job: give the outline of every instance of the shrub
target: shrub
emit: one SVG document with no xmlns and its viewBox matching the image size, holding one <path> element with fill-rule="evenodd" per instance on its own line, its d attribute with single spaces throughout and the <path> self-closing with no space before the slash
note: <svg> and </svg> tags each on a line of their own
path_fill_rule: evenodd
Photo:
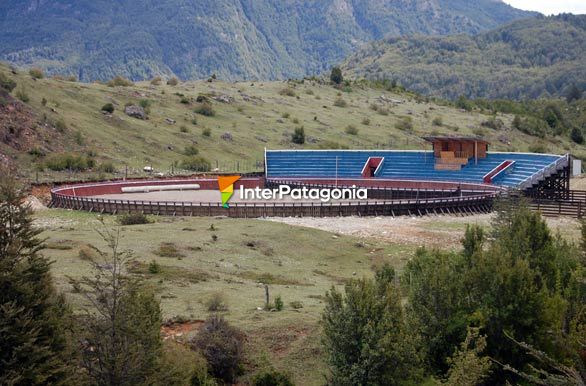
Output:
<svg viewBox="0 0 586 386">
<path fill-rule="evenodd" d="M 116 172 L 116 168 L 114 166 L 112 162 L 105 162 L 101 164 L 100 164 L 98 168 L 98 171 L 105 173 L 114 173 Z"/>
<path fill-rule="evenodd" d="M 371 122 L 369 118 L 364 118 L 361 123 L 364 125 L 368 126 L 368 124 L 369 126 Z"/>
<path fill-rule="evenodd" d="M 495 117 L 492 117 L 487 120 L 482 122 L 481 126 L 493 129 L 494 130 L 498 130 L 503 128 L 504 124 L 502 120 Z"/>
<path fill-rule="evenodd" d="M 304 127 L 302 126 L 296 128 L 292 136 L 292 142 L 298 144 L 304 144 L 305 142 L 305 136 Z"/>
<path fill-rule="evenodd" d="M 384 108 L 379 108 L 377 111 L 378 114 L 385 116 L 387 116 L 389 113 L 388 109 Z"/>
<path fill-rule="evenodd" d="M 474 128 L 472 131 L 474 135 L 478 136 L 479 137 L 484 137 L 486 134 L 485 130 L 481 128 Z"/>
<path fill-rule="evenodd" d="M 404 117 L 399 121 L 395 123 L 395 127 L 399 130 L 406 131 L 412 131 L 413 129 L 412 117 Z"/>
<path fill-rule="evenodd" d="M 379 108 L 379 106 L 373 103 L 374 104 L 370 104 L 369 108 L 374 111 L 377 111 Z"/>
<path fill-rule="evenodd" d="M 146 110 L 147 109 L 151 106 L 152 102 L 150 100 L 146 99 L 141 99 L 139 102 L 139 104 L 142 108 Z"/>
<path fill-rule="evenodd" d="M 340 98 L 337 98 L 334 102 L 334 106 L 343 108 L 347 107 L 348 104 L 347 103 L 344 99 Z"/>
<path fill-rule="evenodd" d="M 295 97 L 296 95 L 295 91 L 292 88 L 288 87 L 286 88 L 284 88 L 279 91 L 279 94 L 284 96 Z"/>
<path fill-rule="evenodd" d="M 300 122 L 298 118 L 296 118 L 296 117 L 292 119 L 292 122 L 295 124 L 299 124 L 299 122 Z"/>
<path fill-rule="evenodd" d="M 211 135 L 211 129 L 209 128 L 203 128 L 202 131 L 202 135 L 206 137 L 210 137 Z"/>
<path fill-rule="evenodd" d="M 346 133 L 350 135 L 357 135 L 358 133 L 358 129 L 353 125 L 348 125 L 345 130 L 345 134 Z"/>
<path fill-rule="evenodd" d="M 436 116 L 432 121 L 432 125 L 435 126 L 439 126 L 439 127 L 443 126 L 443 120 L 441 116 Z"/>
<path fill-rule="evenodd" d="M 544 144 L 540 143 L 535 143 L 533 144 L 528 147 L 529 152 L 536 153 L 547 153 L 547 149 Z"/>
<path fill-rule="evenodd" d="M 187 156 L 193 156 L 197 155 L 199 151 L 198 150 L 194 145 L 189 145 L 184 148 L 183 154 Z"/>
<path fill-rule="evenodd" d="M 252 381 L 252 386 L 295 386 L 289 375 L 284 373 L 279 372 L 273 369 L 261 372 L 254 377 Z"/>
<path fill-rule="evenodd" d="M 290 113 L 286 112 L 281 114 L 282 118 L 287 119 L 290 117 Z"/>
<path fill-rule="evenodd" d="M 145 215 L 141 213 L 132 213 L 128 214 L 124 214 L 117 217 L 117 221 L 120 225 L 124 225 L 126 226 L 131 225 L 135 225 L 148 224 L 151 222 L 146 215 Z"/>
<path fill-rule="evenodd" d="M 208 160 L 203 157 L 199 156 L 191 156 L 183 159 L 181 163 L 181 168 L 192 171 L 207 172 L 211 170 L 211 164 Z"/>
<path fill-rule="evenodd" d="M 176 258 L 180 258 L 185 256 L 182 254 L 174 243 L 166 242 L 162 242 L 154 253 L 155 254 L 161 257 Z"/>
<path fill-rule="evenodd" d="M 213 294 L 212 294 L 210 298 L 206 301 L 206 304 L 207 310 L 211 312 L 225 311 L 229 310 L 226 304 L 224 296 L 221 293 L 217 292 Z"/>
<path fill-rule="evenodd" d="M 62 153 L 55 153 L 48 157 L 44 165 L 49 169 L 55 171 L 62 171 L 66 170 L 75 171 L 83 171 L 89 168 L 93 167 L 95 161 L 93 159 L 76 154 Z"/>
<path fill-rule="evenodd" d="M 40 79 L 44 78 L 44 74 L 42 69 L 38 68 L 33 68 L 29 70 L 29 75 L 34 79 Z"/>
<path fill-rule="evenodd" d="M 82 260 L 93 260 L 96 256 L 96 252 L 93 248 L 88 245 L 84 245 L 79 249 L 78 253 L 78 257 Z"/>
<path fill-rule="evenodd" d="M 173 86 L 177 86 L 179 83 L 179 82 L 178 78 L 174 77 L 170 78 L 167 82 L 167 85 Z"/>
<path fill-rule="evenodd" d="M 335 67 L 332 68 L 330 75 L 330 79 L 332 82 L 333 83 L 338 85 L 342 83 L 343 81 L 343 75 L 341 70 L 340 67 L 335 66 Z"/>
<path fill-rule="evenodd" d="M 210 102 L 205 102 L 203 103 L 202 103 L 194 109 L 195 113 L 210 117 L 215 115 L 216 114 Z"/>
<path fill-rule="evenodd" d="M 161 267 L 159 263 L 155 260 L 152 260 L 149 264 L 148 269 L 149 273 L 153 274 L 157 274 L 161 272 Z"/>
<path fill-rule="evenodd" d="M 314 91 L 310 89 L 308 89 L 304 92 L 308 95 L 314 95 Z"/>
<path fill-rule="evenodd" d="M 274 304 L 276 310 L 278 311 L 282 311 L 284 307 L 284 303 L 280 295 L 279 295 L 275 297 Z"/>
<path fill-rule="evenodd" d="M 114 112 L 115 109 L 113 104 L 112 103 L 108 103 L 104 105 L 103 105 L 101 109 L 101 111 L 104 111 L 110 113 L 110 114 Z"/>
<path fill-rule="evenodd" d="M 23 86 L 16 91 L 15 96 L 20 100 L 25 103 L 28 103 L 30 100 L 30 98 L 27 93 L 25 88 Z"/>
<path fill-rule="evenodd" d="M 289 303 L 290 307 L 294 309 L 299 309 L 303 308 L 303 303 L 300 301 L 293 301 Z"/>
<path fill-rule="evenodd" d="M 8 92 L 12 92 L 15 87 L 16 89 L 16 85 L 17 85 L 15 81 L 7 77 L 7 76 L 0 72 L 0 89 L 6 90 Z"/>
<path fill-rule="evenodd" d="M 153 78 L 150 82 L 151 85 L 155 85 L 156 86 L 161 84 L 162 80 L 163 79 L 159 76 L 157 76 Z"/>
<path fill-rule="evenodd" d="M 115 87 L 117 86 L 122 87 L 126 87 L 133 86 L 133 82 L 121 76 L 117 76 L 106 83 L 110 87 Z"/>
<path fill-rule="evenodd" d="M 180 103 L 183 104 L 189 104 L 191 103 L 190 99 L 184 96 L 182 96 L 180 100 Z"/>
<path fill-rule="evenodd" d="M 582 131 L 576 127 L 574 127 L 571 132 L 570 136 L 572 140 L 573 141 L 578 144 L 583 144 L 584 142 L 584 137 Z"/>
<path fill-rule="evenodd" d="M 57 131 L 61 133 L 65 132 L 67 129 L 67 125 L 63 118 L 61 118 L 54 122 L 54 126 Z"/>
<path fill-rule="evenodd" d="M 227 382 L 233 382 L 240 372 L 243 357 L 244 339 L 244 334 L 239 330 L 228 323 L 222 316 L 215 315 L 208 318 L 192 341 L 193 348 L 200 351 L 207 360 L 211 374 L 215 377 Z"/>
</svg>

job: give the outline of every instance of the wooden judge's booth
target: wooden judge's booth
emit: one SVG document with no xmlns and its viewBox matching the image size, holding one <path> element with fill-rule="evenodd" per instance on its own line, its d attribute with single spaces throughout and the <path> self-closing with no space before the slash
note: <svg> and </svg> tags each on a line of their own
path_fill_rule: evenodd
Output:
<svg viewBox="0 0 586 386">
<path fill-rule="evenodd" d="M 424 137 L 425 140 L 432 143 L 435 160 L 435 170 L 459 170 L 470 162 L 477 163 L 479 159 L 486 158 L 489 143 L 485 139 L 474 137 L 447 137 L 434 136 L 430 137 Z"/>
</svg>

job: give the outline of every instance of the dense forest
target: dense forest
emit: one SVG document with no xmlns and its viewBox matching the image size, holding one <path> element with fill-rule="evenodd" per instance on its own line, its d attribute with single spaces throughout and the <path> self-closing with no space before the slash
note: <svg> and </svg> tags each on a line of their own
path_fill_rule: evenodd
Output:
<svg viewBox="0 0 586 386">
<path fill-rule="evenodd" d="M 305 1 L 255 0 L 155 1 L 143 0 L 137 1 L 87 0 L 65 1 L 11 0 L 0 2 L 0 59 L 21 66 L 40 66 L 50 74 L 74 75 L 82 81 L 105 80 L 121 75 L 134 80 L 149 79 L 156 75 L 175 75 L 183 79 L 200 79 L 215 73 L 223 79 L 268 79 L 298 77 L 320 73 L 349 54 L 359 45 L 389 34 L 396 36 L 418 33 L 436 35 L 459 33 L 478 33 L 510 21 L 536 14 L 515 9 L 500 1 L 432 0 L 402 1 L 349 0 Z"/>
<path fill-rule="evenodd" d="M 405 37 L 392 37 L 366 45 L 347 59 L 342 68 L 356 77 L 380 80 L 384 79 L 395 80 L 407 88 L 427 95 L 455 99 L 460 96 L 472 98 L 507 98 L 520 99 L 546 97 L 563 95 L 573 83 L 583 90 L 586 85 L 586 16 L 560 15 L 551 17 L 541 17 L 519 21 L 475 36 L 457 35 L 442 37 L 409 36 Z"/>
</svg>

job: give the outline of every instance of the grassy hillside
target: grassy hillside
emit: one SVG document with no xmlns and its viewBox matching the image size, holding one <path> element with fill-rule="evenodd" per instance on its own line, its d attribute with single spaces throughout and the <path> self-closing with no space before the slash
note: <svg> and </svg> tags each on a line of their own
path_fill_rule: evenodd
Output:
<svg viewBox="0 0 586 386">
<path fill-rule="evenodd" d="M 189 1 L 169 0 L 162 2 L 146 0 L 80 0 L 70 1 L 4 0 L 0 5 L 0 59 L 24 66 L 38 65 L 53 73 L 76 76 L 82 81 L 105 80 L 118 74 L 136 80 L 149 78 L 157 74 L 176 75 L 184 79 L 201 79 L 215 73 L 226 79 L 269 79 L 295 77 L 319 73 L 334 63 L 341 60 L 361 44 L 390 34 L 397 36 L 416 33 L 429 34 L 476 33 L 516 19 L 527 17 L 535 14 L 513 8 L 501 1 L 489 0 L 426 0 L 404 1 L 355 0 L 292 1 L 270 0 L 207 0 Z"/>
<path fill-rule="evenodd" d="M 173 86 L 165 84 L 155 85 L 145 82 L 126 87 L 78 83 L 46 78 L 34 80 L 27 72 L 12 73 L 8 67 L 0 65 L 0 74 L 18 84 L 9 97 L 11 101 L 0 116 L 0 151 L 10 159 L 22 176 L 33 178 L 38 170 L 40 179 L 62 179 L 101 174 L 106 178 L 111 170 L 99 166 L 110 165 L 120 173 L 128 166 L 131 175 L 149 164 L 161 172 L 180 171 L 186 153 L 193 153 L 193 147 L 216 168 L 222 171 L 243 171 L 255 169 L 258 161 L 262 162 L 264 148 L 346 148 L 430 149 L 420 136 L 432 134 L 479 135 L 487 137 L 493 150 L 527 151 L 535 149 L 558 153 L 571 152 L 580 157 L 586 157 L 585 148 L 571 141 L 567 131 L 543 133 L 542 137 L 529 135 L 513 128 L 514 114 L 493 113 L 490 107 L 468 107 L 471 111 L 445 103 L 434 103 L 416 95 L 396 89 L 376 87 L 364 82 L 354 83 L 339 89 L 318 80 L 307 80 L 300 82 L 188 82 Z M 94 159 L 96 164 L 82 176 L 64 172 L 53 172 L 46 166 L 62 153 L 74 153 Z M 133 118 L 123 112 L 127 103 L 144 105 L 149 112 L 147 121 Z M 294 129 L 304 127 L 306 144 L 298 145 L 291 142 Z M 559 101 L 564 114 L 569 109 L 583 115 L 583 101 L 570 107 Z M 207 116 L 194 112 L 207 104 L 212 106 L 214 116 Z M 24 117 L 11 115 L 10 106 L 19 106 L 27 112 Z M 100 110 L 108 102 L 115 108 L 113 114 L 106 114 Z M 29 101 L 24 104 L 13 100 L 17 96 Z M 198 97 L 204 97 L 209 102 L 197 103 Z"/>
<path fill-rule="evenodd" d="M 504 98 L 523 99 L 563 95 L 573 83 L 586 90 L 586 16 L 561 15 L 550 17 L 542 17 L 520 21 L 474 36 L 458 35 L 443 37 L 426 37 L 422 36 L 392 37 L 366 45 L 348 58 L 343 65 L 344 69 L 359 78 L 384 79 L 394 79 L 408 88 L 427 95 L 454 99 L 461 95 L 469 97 Z"/>
</svg>

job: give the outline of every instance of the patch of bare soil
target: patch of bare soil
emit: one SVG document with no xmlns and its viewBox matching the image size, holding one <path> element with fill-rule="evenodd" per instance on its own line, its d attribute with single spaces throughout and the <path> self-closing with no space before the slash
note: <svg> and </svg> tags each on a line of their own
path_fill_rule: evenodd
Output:
<svg viewBox="0 0 586 386">
<path fill-rule="evenodd" d="M 168 339 L 180 340 L 188 337 L 188 335 L 196 332 L 200 329 L 204 322 L 203 320 L 188 320 L 190 321 L 174 322 L 169 322 L 164 324 L 161 328 L 161 333 L 163 336 L 164 341 Z"/>
<path fill-rule="evenodd" d="M 365 238 L 373 238 L 386 240 L 394 243 L 443 248 L 452 247 L 459 245 L 464 232 L 464 227 L 447 227 L 443 228 L 439 225 L 433 225 L 439 222 L 459 224 L 476 223 L 483 225 L 490 223 L 491 215 L 481 215 L 473 217 L 452 217 L 448 216 L 434 217 L 350 217 L 322 218 L 270 218 L 271 221 L 283 222 L 292 225 L 302 226 L 319 229 L 335 233 Z"/>
</svg>

